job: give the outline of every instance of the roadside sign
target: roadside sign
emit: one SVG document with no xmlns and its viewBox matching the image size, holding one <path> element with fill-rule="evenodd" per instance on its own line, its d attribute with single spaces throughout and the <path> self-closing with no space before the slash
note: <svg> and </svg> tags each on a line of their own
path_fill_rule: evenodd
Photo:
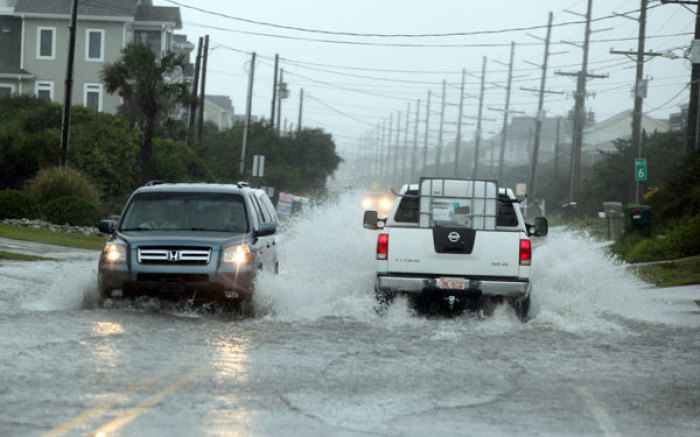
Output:
<svg viewBox="0 0 700 437">
<path fill-rule="evenodd" d="M 284 192 L 280 192 L 278 201 L 277 206 L 277 212 L 279 216 L 290 217 L 291 215 L 294 199 L 293 195 Z"/>
<path fill-rule="evenodd" d="M 517 183 L 516 186 L 516 196 L 525 196 L 526 194 L 526 184 L 524 183 Z"/>
<path fill-rule="evenodd" d="M 637 181 L 647 181 L 647 163 L 645 158 L 635 159 L 635 173 Z"/>
<path fill-rule="evenodd" d="M 255 177 L 263 177 L 264 175 L 265 161 L 265 156 L 263 155 L 254 155 L 253 158 L 253 167 L 252 176 Z"/>
</svg>

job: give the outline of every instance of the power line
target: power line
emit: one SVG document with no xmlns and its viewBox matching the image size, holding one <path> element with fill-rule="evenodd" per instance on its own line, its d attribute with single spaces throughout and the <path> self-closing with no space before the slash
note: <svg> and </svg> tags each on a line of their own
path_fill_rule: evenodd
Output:
<svg viewBox="0 0 700 437">
<path fill-rule="evenodd" d="M 486 30 L 463 32 L 427 33 L 401 34 L 368 33 L 354 32 L 346 32 L 317 29 L 285 25 L 249 19 L 189 5 L 173 0 L 164 0 L 167 2 L 178 6 L 182 8 L 194 10 L 209 15 L 216 16 L 235 21 L 267 27 L 316 34 L 340 36 L 387 38 L 410 38 L 443 37 L 457 37 L 496 34 L 515 32 L 529 31 L 541 29 L 546 29 L 548 25 L 540 25 L 510 28 Z M 613 14 L 592 19 L 591 22 L 597 22 L 606 20 L 616 18 L 620 15 L 628 15 L 641 11 L 637 9 L 620 14 Z M 579 20 L 552 25 L 552 27 L 561 27 L 587 23 Z M 649 9 L 661 6 L 661 4 L 649 8 Z"/>
</svg>

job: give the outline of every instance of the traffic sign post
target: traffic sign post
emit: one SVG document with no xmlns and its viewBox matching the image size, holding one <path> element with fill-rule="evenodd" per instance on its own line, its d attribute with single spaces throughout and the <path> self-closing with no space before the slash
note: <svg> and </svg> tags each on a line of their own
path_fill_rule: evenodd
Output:
<svg viewBox="0 0 700 437">
<path fill-rule="evenodd" d="M 647 163 L 645 158 L 639 158 L 635 160 L 635 173 L 637 181 L 647 181 Z"/>
<path fill-rule="evenodd" d="M 645 158 L 635 158 L 635 164 L 636 192 L 635 199 L 638 204 L 640 201 L 640 181 L 647 181 L 647 164 Z"/>
</svg>

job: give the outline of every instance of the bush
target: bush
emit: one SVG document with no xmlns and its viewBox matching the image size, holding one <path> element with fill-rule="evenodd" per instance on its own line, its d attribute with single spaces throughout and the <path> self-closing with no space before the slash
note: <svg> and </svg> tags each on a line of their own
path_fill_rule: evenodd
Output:
<svg viewBox="0 0 700 437">
<path fill-rule="evenodd" d="M 34 219 L 39 216 L 39 209 L 35 201 L 27 194 L 23 192 L 15 190 L 4 190 L 0 192 L 0 219 L 20 219 L 18 218 Z"/>
<path fill-rule="evenodd" d="M 47 203 L 44 207 L 44 214 L 47 220 L 52 223 L 62 225 L 66 224 L 74 226 L 96 226 L 100 219 L 100 214 L 95 206 L 80 198 L 69 196 L 65 196 L 53 200 Z"/>
<path fill-rule="evenodd" d="M 49 202 L 56 199 L 67 196 L 79 198 L 90 204 L 95 205 L 99 204 L 99 198 L 98 191 L 85 175 L 78 170 L 67 167 L 52 167 L 41 170 L 27 185 L 27 192 L 40 204 L 44 205 Z"/>
</svg>

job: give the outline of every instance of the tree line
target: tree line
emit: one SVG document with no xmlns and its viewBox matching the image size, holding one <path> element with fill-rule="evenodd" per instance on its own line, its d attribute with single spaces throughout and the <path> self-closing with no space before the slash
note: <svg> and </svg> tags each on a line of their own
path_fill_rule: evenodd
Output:
<svg viewBox="0 0 700 437">
<path fill-rule="evenodd" d="M 98 190 L 103 204 L 114 205 L 113 212 L 137 186 L 154 179 L 170 182 L 214 182 L 225 183 L 251 179 L 252 155 L 266 155 L 265 177 L 254 180 L 254 185 L 275 187 L 277 191 L 310 194 L 325 191 L 326 180 L 337 168 L 340 162 L 332 136 L 320 129 L 303 129 L 292 134 L 279 133 L 264 120 L 253 123 L 250 128 L 247 160 L 244 174 L 239 173 L 243 125 L 236 122 L 232 128 L 219 131 L 214 123 L 206 123 L 201 142 L 188 146 L 185 141 L 190 133 L 181 116 L 186 105 L 198 104 L 191 95 L 188 83 L 181 78 L 185 57 L 170 52 L 160 59 L 147 47 L 139 44 L 131 44 L 124 49 L 120 58 L 103 68 L 102 77 L 107 92 L 120 94 L 123 102 L 117 115 L 96 112 L 81 106 L 73 107 L 70 144 L 67 157 L 68 165 L 84 173 Z M 28 96 L 16 96 L 0 99 L 0 189 L 20 189 L 42 169 L 58 165 L 60 159 L 61 105 Z"/>
</svg>

